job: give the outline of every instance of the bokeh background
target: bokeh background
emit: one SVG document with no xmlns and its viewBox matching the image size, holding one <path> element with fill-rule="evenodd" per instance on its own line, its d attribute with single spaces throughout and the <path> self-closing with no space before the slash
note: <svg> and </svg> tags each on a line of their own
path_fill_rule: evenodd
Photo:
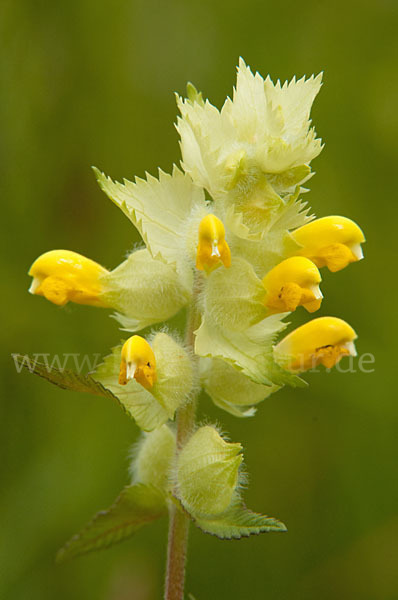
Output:
<svg viewBox="0 0 398 600">
<path fill-rule="evenodd" d="M 245 498 L 251 508 L 281 518 L 290 528 L 286 535 L 271 534 L 232 542 L 220 541 L 197 530 L 191 532 L 187 589 L 196 599 L 271 600 L 396 600 L 398 596 L 398 434 L 396 310 L 397 302 L 397 142 L 398 136 L 397 3 L 393 0 L 279 2 L 235 1 L 74 0 L 60 1 L 1 0 L 0 9 L 0 172 L 2 237 L 2 379 L 4 386 L 1 402 L 0 597 L 9 600 L 153 600 L 161 598 L 167 523 L 157 523 L 116 547 L 55 567 L 54 552 L 98 510 L 109 506 L 127 480 L 128 451 L 138 436 L 138 428 L 114 405 L 105 399 L 65 392 L 27 373 L 17 374 L 11 352 L 105 354 L 122 336 L 107 311 L 77 306 L 60 309 L 28 293 L 27 268 L 40 253 L 53 248 L 69 248 L 91 257 L 110 268 L 116 266 L 139 239 L 133 227 L 97 187 L 90 165 L 96 165 L 117 179 L 156 172 L 158 165 L 167 171 L 179 158 L 173 91 L 184 92 L 187 79 L 192 81 L 219 107 L 232 89 L 239 54 L 264 75 L 283 79 L 324 71 L 324 85 L 313 109 L 313 121 L 327 146 L 313 164 L 316 173 L 307 198 L 318 215 L 342 214 L 359 221 L 367 236 L 366 260 L 334 275 L 324 272 L 322 313 L 345 317 L 359 333 L 358 351 L 376 357 L 368 372 L 312 374 L 308 390 L 283 390 L 262 404 L 255 419 L 237 420 L 203 401 L 202 410 L 244 445 L 250 485 Z"/>
</svg>

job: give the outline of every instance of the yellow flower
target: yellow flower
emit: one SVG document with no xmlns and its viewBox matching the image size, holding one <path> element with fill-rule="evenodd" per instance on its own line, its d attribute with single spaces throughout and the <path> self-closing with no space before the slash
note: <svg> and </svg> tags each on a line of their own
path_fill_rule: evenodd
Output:
<svg viewBox="0 0 398 600">
<path fill-rule="evenodd" d="M 325 367 L 330 368 L 337 364 L 343 356 L 356 355 L 354 341 L 357 336 L 354 330 L 344 320 L 333 317 L 320 317 L 304 324 L 286 336 L 275 348 L 275 353 L 278 360 L 287 370 L 299 372 L 308 370 L 322 363 Z"/>
<path fill-rule="evenodd" d="M 319 267 L 327 266 L 331 272 L 335 272 L 345 268 L 348 264 L 362 259 L 363 255 L 361 245 L 365 240 L 364 234 L 357 224 L 350 219 L 340 216 L 327 216 L 313 221 L 295 230 L 291 234 L 295 241 L 304 248 L 297 253 L 310 259 Z"/>
<path fill-rule="evenodd" d="M 156 361 L 154 353 L 148 342 L 139 335 L 132 336 L 124 343 L 121 354 L 121 360 L 119 377 L 118 381 L 120 385 L 125 385 L 133 378 L 146 389 L 150 391 L 157 379 L 156 372 Z"/>
<path fill-rule="evenodd" d="M 79 304 L 106 307 L 110 306 L 100 297 L 102 290 L 100 279 L 104 275 L 109 272 L 100 265 L 92 260 L 75 252 L 66 250 L 54 250 L 42 254 L 32 265 L 28 274 L 34 278 L 28 292 L 43 296 L 51 302 L 62 307 L 70 301 Z"/>
<path fill-rule="evenodd" d="M 294 311 L 300 304 L 310 312 L 314 312 L 319 309 L 322 301 L 322 294 L 319 287 L 321 279 L 320 273 L 314 263 L 310 260 L 304 257 L 292 257 L 283 261 L 273 268 L 268 273 L 263 279 L 263 284 L 267 292 L 265 304 L 272 313 Z"/>
<path fill-rule="evenodd" d="M 199 240 L 197 248 L 196 267 L 199 270 L 211 271 L 222 262 L 224 266 L 228 268 L 231 264 L 231 255 L 229 247 L 225 239 L 225 229 L 221 220 L 213 214 L 209 214 L 202 219 L 199 226 Z"/>
</svg>

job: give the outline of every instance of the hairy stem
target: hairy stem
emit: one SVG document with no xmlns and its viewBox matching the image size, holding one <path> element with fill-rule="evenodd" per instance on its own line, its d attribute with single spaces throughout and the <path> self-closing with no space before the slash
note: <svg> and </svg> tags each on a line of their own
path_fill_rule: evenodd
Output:
<svg viewBox="0 0 398 600">
<path fill-rule="evenodd" d="M 185 570 L 187 554 L 188 535 L 190 520 L 176 505 L 172 504 L 170 508 L 167 564 L 166 573 L 165 600 L 183 600 L 184 594 Z M 194 400 L 180 409 L 177 418 L 177 450 L 181 448 L 193 427 L 195 419 L 195 407 L 196 401 Z"/>
<path fill-rule="evenodd" d="M 183 600 L 184 596 L 185 571 L 186 565 L 189 527 L 189 518 L 173 503 L 170 507 L 166 577 L 164 600 Z M 178 410 L 176 418 L 177 426 L 177 454 L 184 445 L 194 427 L 197 397 L 193 398 Z M 198 273 L 194 283 L 193 298 L 188 314 L 186 330 L 186 345 L 193 355 L 193 367 L 197 370 L 197 361 L 194 356 L 194 331 L 198 327 L 200 318 L 197 308 L 197 299 L 201 286 L 201 279 Z"/>
</svg>

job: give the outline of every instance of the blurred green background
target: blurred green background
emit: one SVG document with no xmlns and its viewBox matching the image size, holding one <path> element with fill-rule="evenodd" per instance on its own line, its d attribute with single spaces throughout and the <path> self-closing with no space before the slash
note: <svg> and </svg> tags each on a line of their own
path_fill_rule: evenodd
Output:
<svg viewBox="0 0 398 600">
<path fill-rule="evenodd" d="M 114 548 L 55 567 L 54 552 L 98 510 L 107 507 L 127 481 L 128 453 L 139 432 L 118 407 L 106 399 L 67 393 L 27 373 L 17 374 L 10 353 L 106 353 L 122 337 L 115 322 L 101 309 L 73 306 L 61 309 L 28 294 L 27 268 L 40 253 L 53 248 L 70 248 L 114 268 L 138 239 L 135 229 L 98 188 L 89 166 L 96 165 L 117 179 L 170 168 L 179 158 L 173 91 L 184 92 L 187 79 L 192 81 L 219 107 L 232 89 L 239 54 L 256 70 L 283 79 L 324 71 L 324 85 L 313 109 L 313 120 L 327 147 L 313 165 L 317 172 L 307 197 L 317 215 L 342 214 L 359 221 L 367 236 L 366 260 L 334 275 L 324 272 L 322 313 L 345 317 L 359 333 L 358 351 L 375 355 L 374 372 L 312 374 L 308 390 L 284 390 L 262 403 L 255 419 L 237 420 L 204 402 L 202 411 L 223 424 L 233 440 L 242 440 L 251 483 L 245 497 L 249 507 L 283 519 L 290 532 L 227 542 L 191 530 L 187 588 L 197 599 L 290 600 L 396 600 L 398 596 L 398 410 L 396 389 L 397 217 L 396 188 L 398 123 L 397 4 L 394 0 L 296 3 L 189 1 L 94 0 L 42 1 L 2 0 L 0 7 L 0 116 L 2 227 L 2 379 L 4 386 L 1 404 L 0 597 L 9 600 L 149 600 L 161 598 L 167 523 L 154 525 Z"/>
</svg>

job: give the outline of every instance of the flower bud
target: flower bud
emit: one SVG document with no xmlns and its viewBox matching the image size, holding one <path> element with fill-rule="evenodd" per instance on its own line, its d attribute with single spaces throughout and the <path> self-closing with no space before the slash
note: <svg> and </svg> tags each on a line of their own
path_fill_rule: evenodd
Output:
<svg viewBox="0 0 398 600">
<path fill-rule="evenodd" d="M 317 268 L 313 262 L 304 257 L 295 256 L 285 260 L 269 271 L 267 275 L 263 278 L 263 284 L 267 292 L 266 305 L 272 313 L 285 312 L 293 312 L 300 304 L 310 312 L 314 312 L 319 309 L 322 301 L 322 294 L 319 288 L 321 277 Z"/>
<path fill-rule="evenodd" d="M 278 361 L 283 367 L 289 370 L 299 372 L 308 370 L 321 364 L 330 369 L 337 364 L 343 356 L 356 355 L 354 341 L 357 336 L 354 330 L 344 320 L 333 317 L 321 317 L 308 322 L 296 329 L 279 342 L 275 348 L 275 354 Z"/>
<path fill-rule="evenodd" d="M 202 219 L 199 225 L 199 240 L 197 248 L 196 267 L 199 270 L 211 271 L 218 266 L 222 262 L 224 266 L 228 268 L 231 264 L 231 255 L 229 247 L 225 239 L 225 229 L 221 220 L 213 214 L 209 214 Z"/>
<path fill-rule="evenodd" d="M 330 216 L 317 219 L 297 229 L 291 233 L 293 239 L 303 248 L 297 253 L 310 259 L 319 267 L 327 266 L 331 272 L 335 272 L 344 268 L 350 263 L 361 260 L 363 256 L 361 245 L 365 240 L 364 234 L 357 224 L 351 220 L 347 218 L 339 216 Z"/>
<path fill-rule="evenodd" d="M 163 490 L 167 490 L 169 486 L 169 480 L 170 470 L 174 460 L 176 444 L 174 432 L 165 424 L 152 432 L 143 434 L 136 456 L 132 464 L 131 469 L 134 481 L 149 485 L 153 485 Z"/>
<path fill-rule="evenodd" d="M 42 254 L 32 265 L 28 274 L 34 278 L 28 292 L 43 296 L 51 302 L 62 307 L 70 301 L 79 304 L 105 307 L 109 306 L 101 296 L 102 290 L 101 277 L 109 272 L 106 269 L 92 260 L 72 251 L 64 250 L 54 250 Z"/>
<path fill-rule="evenodd" d="M 188 512 L 198 516 L 222 514 L 229 506 L 235 494 L 238 483 L 239 468 L 243 459 L 241 453 L 242 447 L 240 443 L 229 443 L 223 439 L 213 426 L 204 426 L 196 431 L 179 453 L 176 472 L 178 496 L 181 502 Z"/>
<path fill-rule="evenodd" d="M 153 386 L 156 380 L 156 361 L 154 353 L 148 342 L 140 336 L 134 335 L 129 338 L 124 344 L 122 348 L 119 381 L 119 385 L 125 385 L 133 378 L 146 389 L 150 390 Z"/>
</svg>

